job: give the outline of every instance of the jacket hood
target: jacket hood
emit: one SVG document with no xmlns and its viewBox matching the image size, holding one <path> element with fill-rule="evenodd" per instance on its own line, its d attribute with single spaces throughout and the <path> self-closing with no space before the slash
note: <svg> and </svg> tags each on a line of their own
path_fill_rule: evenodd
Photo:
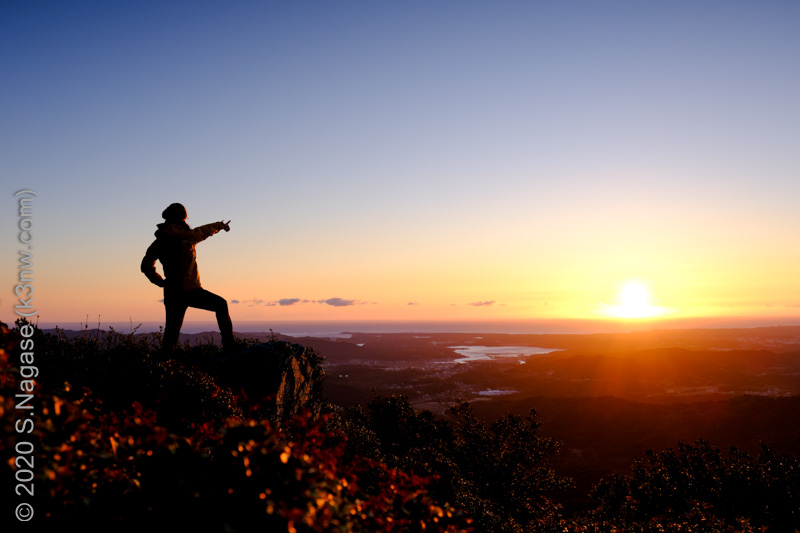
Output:
<svg viewBox="0 0 800 533">
<path fill-rule="evenodd" d="M 179 227 L 185 229 L 189 229 L 188 225 L 185 221 L 180 223 L 172 222 L 165 222 L 157 224 L 157 229 L 154 234 L 156 238 L 159 238 L 169 236 L 172 232 L 172 227 Z"/>
<path fill-rule="evenodd" d="M 164 223 L 160 223 L 158 224 L 157 225 L 157 229 L 154 234 L 156 238 L 160 238 L 161 237 L 166 236 L 165 226 L 168 224 Z"/>
</svg>

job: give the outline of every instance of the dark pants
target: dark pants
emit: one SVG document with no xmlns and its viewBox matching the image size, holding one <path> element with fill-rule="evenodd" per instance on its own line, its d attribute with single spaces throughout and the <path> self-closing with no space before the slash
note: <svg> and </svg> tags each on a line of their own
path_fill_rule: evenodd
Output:
<svg viewBox="0 0 800 533">
<path fill-rule="evenodd" d="M 221 334 L 223 346 L 232 346 L 234 341 L 232 323 L 229 315 L 227 303 L 225 299 L 202 288 L 194 289 L 186 291 L 181 289 L 171 288 L 164 288 L 164 302 L 166 314 L 166 322 L 162 346 L 164 352 L 170 353 L 177 344 L 181 327 L 188 307 L 197 308 L 215 312 L 218 325 Z"/>
</svg>

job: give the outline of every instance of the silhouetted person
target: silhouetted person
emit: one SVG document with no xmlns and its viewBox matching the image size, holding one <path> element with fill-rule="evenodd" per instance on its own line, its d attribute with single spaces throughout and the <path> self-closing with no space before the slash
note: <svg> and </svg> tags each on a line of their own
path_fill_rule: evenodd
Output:
<svg viewBox="0 0 800 533">
<path fill-rule="evenodd" d="M 232 325 L 225 299 L 202 288 L 197 268 L 195 245 L 222 230 L 230 231 L 229 222 L 215 222 L 192 229 L 186 222 L 187 214 L 185 207 L 178 203 L 173 203 L 162 212 L 165 222 L 157 225 L 156 239 L 148 248 L 141 264 L 141 270 L 153 284 L 164 288 L 164 302 L 166 314 L 166 322 L 162 345 L 165 354 L 171 353 L 176 345 L 187 308 L 192 307 L 215 312 L 222 339 L 223 346 L 226 351 L 232 350 L 235 344 Z M 161 262 L 164 273 L 163 279 L 157 272 L 155 266 L 156 259 Z"/>
</svg>

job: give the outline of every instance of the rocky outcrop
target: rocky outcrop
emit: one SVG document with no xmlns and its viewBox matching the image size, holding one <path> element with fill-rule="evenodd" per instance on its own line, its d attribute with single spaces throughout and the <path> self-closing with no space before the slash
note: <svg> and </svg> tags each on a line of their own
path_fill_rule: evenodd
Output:
<svg viewBox="0 0 800 533">
<path fill-rule="evenodd" d="M 258 416 L 268 418 L 277 423 L 284 421 L 304 411 L 310 412 L 313 417 L 319 415 L 322 404 L 324 372 L 322 366 L 322 357 L 311 348 L 287 342 L 274 341 L 266 343 L 254 344 L 239 353 L 224 359 L 221 363 L 220 376 L 234 392 L 244 392 L 248 405 Z"/>
</svg>

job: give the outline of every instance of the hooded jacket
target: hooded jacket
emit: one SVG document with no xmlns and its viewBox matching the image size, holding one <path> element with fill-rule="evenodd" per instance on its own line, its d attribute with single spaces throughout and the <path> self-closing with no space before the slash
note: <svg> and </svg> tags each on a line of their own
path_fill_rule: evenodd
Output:
<svg viewBox="0 0 800 533">
<path fill-rule="evenodd" d="M 157 225 L 156 239 L 148 248 L 141 264 L 141 270 L 152 283 L 161 287 L 176 288 L 187 290 L 201 288 L 200 280 L 196 260 L 195 245 L 225 228 L 225 224 L 221 222 L 216 222 L 191 229 L 185 221 L 178 222 L 168 221 Z M 164 273 L 164 277 L 158 274 L 155 267 L 155 260 L 161 261 Z"/>
</svg>

